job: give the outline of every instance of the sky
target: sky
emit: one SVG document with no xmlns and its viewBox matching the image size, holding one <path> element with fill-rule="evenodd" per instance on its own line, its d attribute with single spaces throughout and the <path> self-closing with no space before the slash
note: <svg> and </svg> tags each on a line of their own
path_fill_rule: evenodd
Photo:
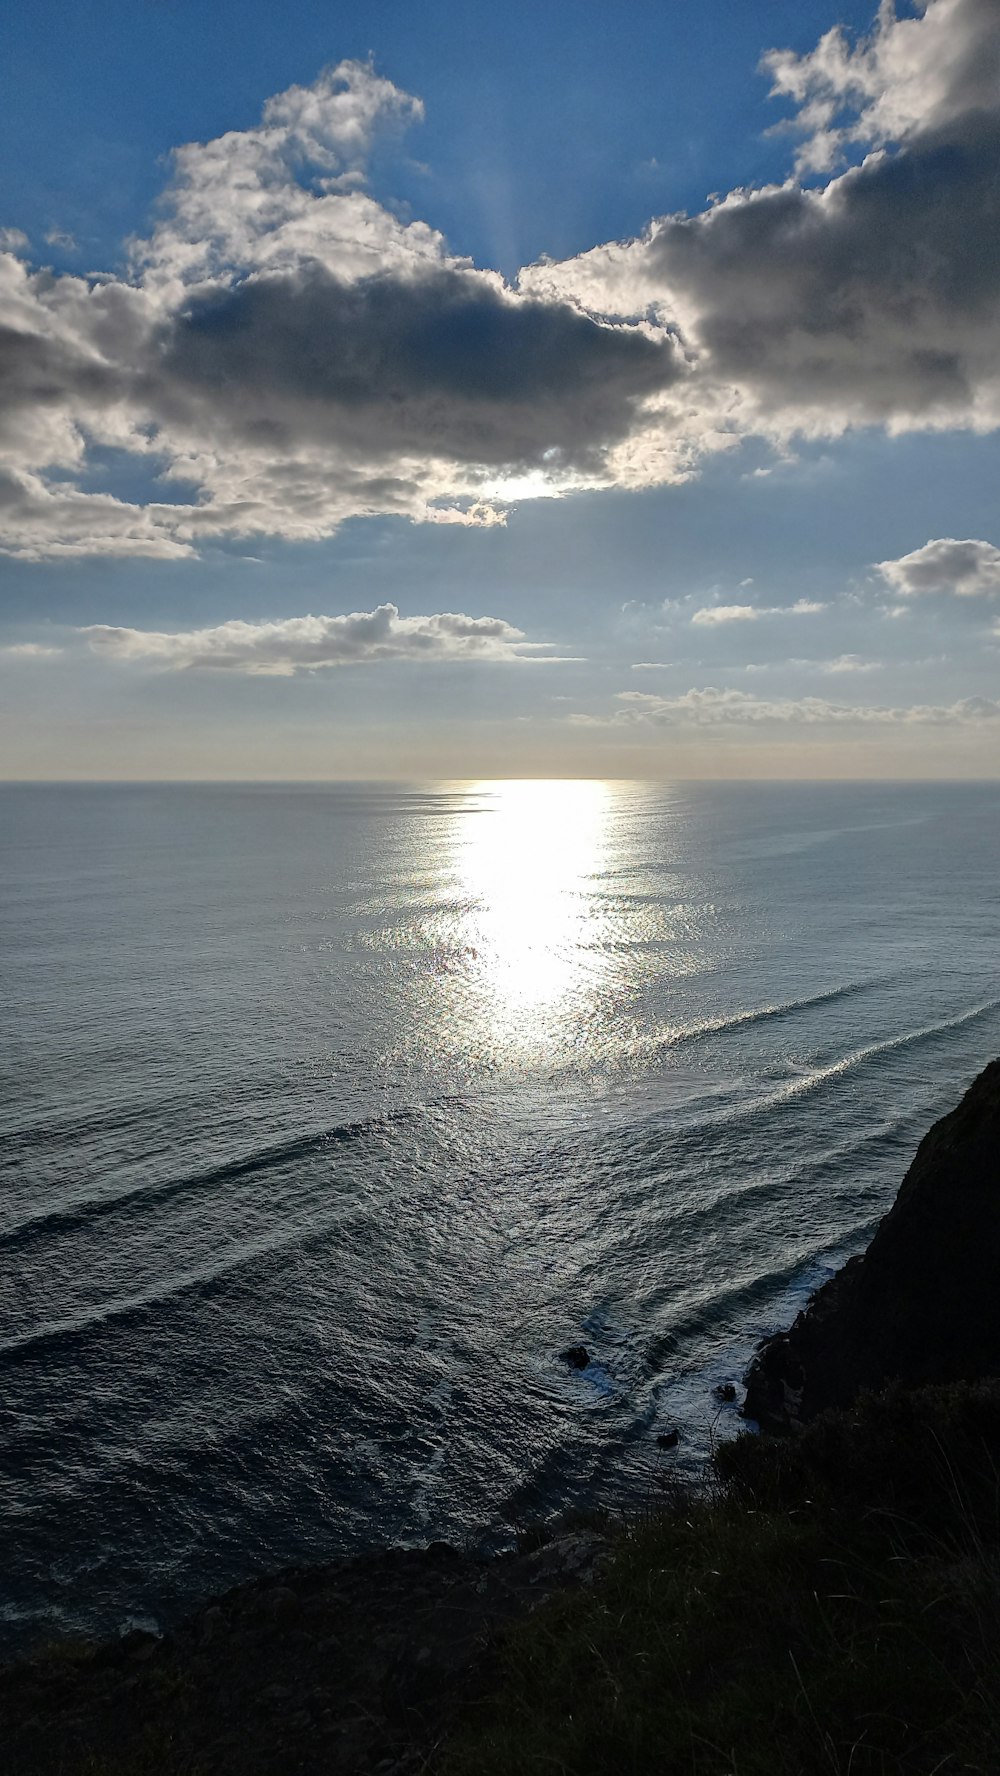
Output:
<svg viewBox="0 0 1000 1776">
<path fill-rule="evenodd" d="M 597 0 L 328 5 L 235 0 L 37 0 L 0 16 L 0 776 L 9 779 L 277 779 L 538 777 L 996 777 L 1000 772 L 1000 0 L 922 0 L 879 7 L 822 0 L 640 0 L 625 17 Z"/>
</svg>

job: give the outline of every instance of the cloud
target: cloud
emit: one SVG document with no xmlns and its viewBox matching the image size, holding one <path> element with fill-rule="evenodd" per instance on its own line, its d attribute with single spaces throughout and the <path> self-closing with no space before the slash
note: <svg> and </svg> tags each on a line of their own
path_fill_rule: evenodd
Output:
<svg viewBox="0 0 1000 1776">
<path fill-rule="evenodd" d="M 789 606 L 722 605 L 703 607 L 694 612 L 691 619 L 692 624 L 700 626 L 716 626 L 738 622 L 755 621 L 762 617 L 812 615 L 823 611 L 827 608 L 825 603 L 801 599 Z"/>
<path fill-rule="evenodd" d="M 817 670 L 827 674 L 832 678 L 837 678 L 846 673 L 866 673 L 883 670 L 883 661 L 868 661 L 859 654 L 838 654 L 830 661 L 817 661 Z"/>
<path fill-rule="evenodd" d="M 851 674 L 866 674 L 882 670 L 885 662 L 866 659 L 854 653 L 845 653 L 838 656 L 823 659 L 798 657 L 779 660 L 748 662 L 741 667 L 745 674 L 763 674 L 781 671 L 815 672 L 829 677 Z"/>
<path fill-rule="evenodd" d="M 527 642 L 522 631 L 500 619 L 449 613 L 402 618 L 396 606 L 388 602 L 371 611 L 334 616 L 307 616 L 257 623 L 233 620 L 217 626 L 184 632 L 157 632 L 101 625 L 87 626 L 80 631 L 92 648 L 116 660 L 149 662 L 166 668 L 223 670 L 256 675 L 292 676 L 295 672 L 392 660 L 510 662 L 541 661 L 545 644 Z"/>
<path fill-rule="evenodd" d="M 22 643 L 0 646 L 0 656 L 13 659 L 45 659 L 55 657 L 61 654 L 63 650 L 55 646 L 33 643 Z"/>
<path fill-rule="evenodd" d="M 861 162 L 816 188 L 792 181 L 762 189 L 738 189 L 699 215 L 662 217 L 637 241 L 602 246 L 560 265 L 543 264 L 522 275 L 522 286 L 572 296 L 591 311 L 619 314 L 652 312 L 679 327 L 699 386 L 730 389 L 730 424 L 784 438 L 792 434 L 835 435 L 855 424 L 882 424 L 893 430 L 934 426 L 993 427 L 1000 417 L 1000 261 L 994 249 L 997 215 L 996 169 L 1000 155 L 1000 27 L 995 0 L 924 0 L 918 18 L 896 19 L 892 4 L 882 4 L 873 34 L 850 52 L 841 32 L 829 33 L 811 57 L 766 57 L 777 90 L 800 105 L 796 123 L 813 145 L 812 160 L 824 163 L 861 144 L 869 149 Z"/>
<path fill-rule="evenodd" d="M 175 150 L 162 216 L 150 238 L 131 242 L 131 257 L 145 284 L 174 291 L 238 272 L 272 271 L 316 261 L 349 276 L 365 276 L 394 263 L 404 267 L 419 258 L 438 259 L 444 250 L 440 234 L 420 223 L 407 227 L 363 192 L 364 166 L 374 141 L 423 119 L 423 103 L 376 74 L 372 65 L 346 60 L 322 72 L 312 84 L 293 86 L 267 100 L 259 126 L 227 133 L 206 143 L 191 142 Z"/>
<path fill-rule="evenodd" d="M 897 18 L 894 4 L 881 3 L 871 34 L 853 46 L 841 25 L 827 31 L 813 52 L 770 51 L 761 64 L 773 76 L 772 96 L 789 98 L 799 110 L 791 126 L 805 137 L 796 160 L 800 171 L 823 171 L 835 165 L 852 146 L 877 144 L 960 125 L 970 112 L 991 110 L 996 104 L 1000 62 L 995 0 L 915 0 L 918 17 Z M 845 121 L 845 110 L 856 113 Z"/>
<path fill-rule="evenodd" d="M 691 617 L 692 624 L 702 626 L 715 626 L 737 622 L 756 620 L 762 613 L 760 608 L 749 605 L 721 605 L 698 609 Z"/>
<path fill-rule="evenodd" d="M 928 541 L 925 545 L 898 559 L 876 563 L 878 570 L 889 583 L 896 595 L 907 597 L 932 594 L 952 594 L 963 597 L 974 597 L 1000 593 L 1000 548 L 983 540 L 942 538 Z"/>
<path fill-rule="evenodd" d="M 538 299 L 448 253 L 441 235 L 422 222 L 403 223 L 364 191 L 363 161 L 375 136 L 419 120 L 423 106 L 362 63 L 343 63 L 307 87 L 294 87 L 267 102 L 260 126 L 177 150 L 160 221 L 149 238 L 130 243 L 130 277 L 94 280 L 33 270 L 12 252 L 0 257 L 0 548 L 26 557 L 91 553 L 176 556 L 195 553 L 207 539 L 267 534 L 306 541 L 330 535 L 347 517 L 392 514 L 434 522 L 489 524 L 501 520 L 508 487 L 522 494 L 613 482 L 610 455 L 630 438 L 645 407 L 687 376 L 673 331 L 585 314 L 574 303 Z M 192 485 L 196 497 L 131 504 L 92 491 L 81 482 L 95 445 L 133 452 L 165 483 Z"/>
<path fill-rule="evenodd" d="M 700 727 L 760 725 L 849 726 L 965 726 L 1000 720 L 1000 702 L 978 697 L 963 699 L 947 706 L 919 705 L 904 707 L 838 704 L 820 697 L 786 698 L 762 698 L 736 689 L 694 688 L 673 697 L 635 691 L 618 692 L 617 700 L 623 707 L 607 717 L 577 716 L 569 718 L 579 725 L 672 727 L 685 724 Z"/>
<path fill-rule="evenodd" d="M 4 550 L 27 560 L 66 559 L 95 555 L 153 559 L 183 559 L 195 556 L 193 545 L 177 534 L 176 508 L 154 504 L 139 507 L 104 493 L 85 492 L 63 480 L 48 480 L 40 475 L 0 467 L 0 534 Z"/>
<path fill-rule="evenodd" d="M 214 291 L 190 301 L 157 337 L 157 410 L 216 448 L 322 449 L 326 456 L 360 457 L 381 482 L 385 463 L 416 462 L 429 451 L 439 462 L 518 473 L 541 467 L 549 473 L 598 470 L 609 447 L 629 434 L 638 402 L 679 375 L 671 347 L 634 329 L 602 326 L 565 304 L 514 298 L 494 279 L 449 266 L 416 267 L 405 279 L 386 273 L 352 282 L 316 266 L 249 279 L 234 290 Z M 344 341 L 346 349 L 322 349 L 327 341 Z"/>
<path fill-rule="evenodd" d="M 868 660 L 854 653 L 845 653 L 828 660 L 817 662 L 816 669 L 825 674 L 835 676 L 841 675 L 868 674 L 883 669 L 883 662 L 876 660 Z"/>
<path fill-rule="evenodd" d="M 365 63 L 345 62 L 268 100 L 258 125 L 176 149 L 155 228 L 128 244 L 127 273 L 87 278 L 32 268 L 17 230 L 0 237 L 0 548 L 29 558 L 88 554 L 191 556 L 214 538 L 322 539 L 348 518 L 391 514 L 422 522 L 493 523 L 512 500 L 606 487 L 642 488 L 687 478 L 705 455 L 755 433 L 780 446 L 796 434 L 835 436 L 851 426 L 990 428 L 1000 422 L 1000 261 L 995 251 L 1000 150 L 1000 36 L 996 0 L 922 0 L 917 16 L 900 18 L 884 3 L 870 35 L 854 45 L 834 30 L 807 56 L 779 50 L 764 58 L 777 96 L 795 109 L 787 125 L 800 135 L 799 176 L 763 189 L 736 189 L 698 214 L 660 216 L 636 240 L 604 243 L 571 260 L 530 265 L 513 284 L 455 255 L 428 222 L 403 220 L 367 191 L 365 163 L 375 141 L 420 123 L 423 105 Z M 132 503 L 92 487 L 95 452 L 131 452 L 172 497 Z"/>
</svg>

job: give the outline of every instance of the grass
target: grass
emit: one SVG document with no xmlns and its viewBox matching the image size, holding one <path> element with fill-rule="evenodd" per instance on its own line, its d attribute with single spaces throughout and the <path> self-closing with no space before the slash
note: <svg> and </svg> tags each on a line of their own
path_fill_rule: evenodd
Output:
<svg viewBox="0 0 1000 1776">
<path fill-rule="evenodd" d="M 860 1776 L 1000 1771 L 1000 1528 L 997 1473 L 1000 1450 L 1000 1383 L 892 1394 L 823 1419 L 793 1440 L 741 1438 L 717 1451 L 714 1484 L 702 1495 L 675 1498 L 626 1525 L 607 1569 L 590 1590 L 563 1595 L 538 1611 L 507 1643 L 498 1691 L 471 1713 L 438 1762 L 439 1776 L 673 1776 Z"/>
</svg>

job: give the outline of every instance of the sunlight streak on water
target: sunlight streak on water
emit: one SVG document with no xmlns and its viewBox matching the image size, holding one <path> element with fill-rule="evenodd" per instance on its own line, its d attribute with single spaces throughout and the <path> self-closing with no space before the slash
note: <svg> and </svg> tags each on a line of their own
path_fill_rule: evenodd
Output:
<svg viewBox="0 0 1000 1776">
<path fill-rule="evenodd" d="M 484 784 L 485 810 L 463 811 L 456 819 L 454 863 L 467 906 L 464 922 L 467 945 L 475 956 L 483 990 L 480 1011 L 508 1050 L 551 1051 L 561 1040 L 569 1009 L 585 1018 L 608 962 L 600 944 L 608 919 L 590 894 L 591 881 L 606 866 L 612 787 L 602 782 L 538 782 Z"/>
</svg>

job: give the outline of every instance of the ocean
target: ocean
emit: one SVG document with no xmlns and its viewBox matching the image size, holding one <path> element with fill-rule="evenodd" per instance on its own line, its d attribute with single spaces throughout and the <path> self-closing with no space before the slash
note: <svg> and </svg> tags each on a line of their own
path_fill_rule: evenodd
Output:
<svg viewBox="0 0 1000 1776">
<path fill-rule="evenodd" d="M 666 1472 L 696 1473 L 713 1441 L 740 1426 L 712 1388 L 739 1377 L 760 1337 L 790 1318 L 818 1281 L 869 1240 L 924 1132 L 1000 1049 L 1000 785 L 507 783 L 371 786 L 9 786 L 0 790 L 0 1132 L 0 1648 L 6 1653 L 57 1633 L 167 1624 L 206 1595 L 263 1569 L 437 1536 L 501 1547 L 520 1525 L 570 1504 L 648 1497 Z M 582 1342 L 593 1361 L 572 1371 L 559 1353 Z M 676 1452 L 656 1444 L 668 1426 L 681 1431 Z"/>
</svg>

